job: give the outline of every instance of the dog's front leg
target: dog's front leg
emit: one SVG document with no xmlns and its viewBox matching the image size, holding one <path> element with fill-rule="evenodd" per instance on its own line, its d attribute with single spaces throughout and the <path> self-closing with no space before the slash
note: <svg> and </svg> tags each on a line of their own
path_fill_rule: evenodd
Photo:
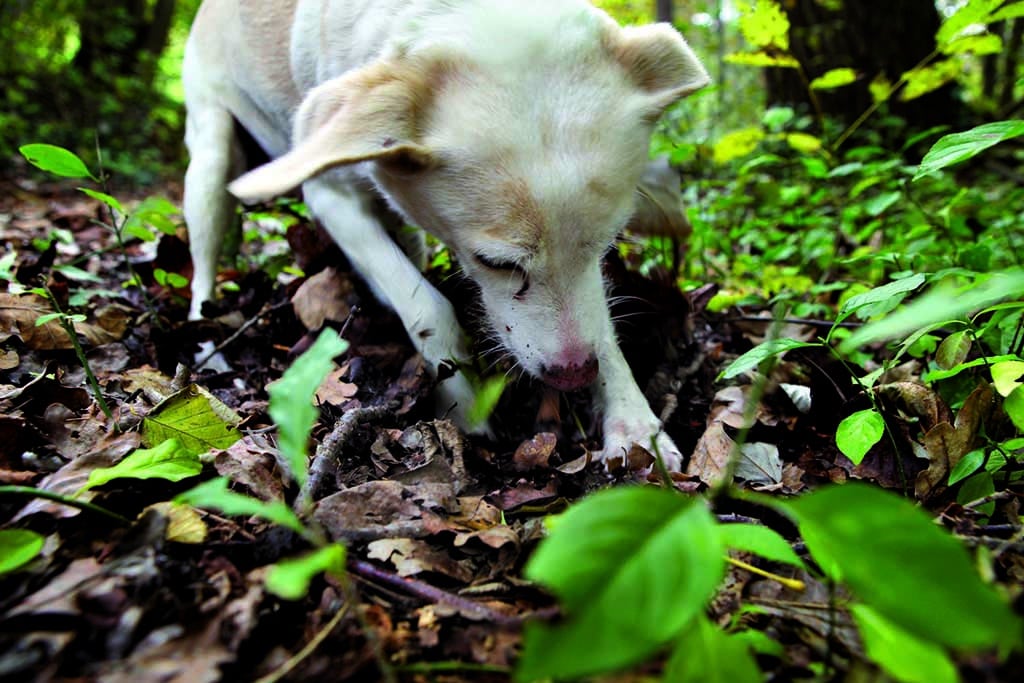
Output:
<svg viewBox="0 0 1024 683">
<path fill-rule="evenodd" d="M 634 443 L 660 455 L 669 471 L 679 471 L 683 460 L 682 455 L 676 445 L 661 429 L 661 422 L 654 414 L 637 384 L 616 340 L 611 320 L 608 316 L 605 322 L 606 332 L 602 336 L 602 346 L 599 356 L 599 374 L 593 388 L 594 396 L 598 408 L 603 414 L 603 449 L 599 457 L 606 463 L 611 459 L 624 458 Z"/>
<path fill-rule="evenodd" d="M 333 173 L 307 181 L 303 186 L 303 192 L 310 209 L 347 256 L 354 267 L 382 301 L 397 312 L 415 347 L 423 356 L 431 372 L 436 375 L 439 365 L 449 360 L 462 365 L 468 358 L 463 341 L 463 333 L 456 319 L 451 303 L 435 289 L 396 244 L 371 211 L 369 197 Z M 470 425 L 467 416 L 474 399 L 474 392 L 464 373 L 460 371 L 438 384 L 436 392 L 438 414 L 448 416 L 467 431 L 482 431 L 487 425 Z"/>
</svg>

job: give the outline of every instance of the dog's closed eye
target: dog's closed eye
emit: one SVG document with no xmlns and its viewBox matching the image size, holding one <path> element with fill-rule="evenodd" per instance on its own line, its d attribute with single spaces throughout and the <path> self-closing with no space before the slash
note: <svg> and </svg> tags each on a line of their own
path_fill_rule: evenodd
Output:
<svg viewBox="0 0 1024 683">
<path fill-rule="evenodd" d="M 496 271 L 501 271 L 518 274 L 523 278 L 523 283 L 519 290 L 512 297 L 516 299 L 522 299 L 530 288 L 530 282 L 528 274 L 520 264 L 514 261 L 507 261 L 495 259 L 479 253 L 475 253 L 474 257 L 480 264 L 489 270 Z"/>
</svg>

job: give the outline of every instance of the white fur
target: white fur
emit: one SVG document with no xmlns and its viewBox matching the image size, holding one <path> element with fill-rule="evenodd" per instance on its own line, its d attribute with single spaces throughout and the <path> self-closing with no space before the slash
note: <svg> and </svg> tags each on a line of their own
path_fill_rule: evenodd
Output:
<svg viewBox="0 0 1024 683">
<path fill-rule="evenodd" d="M 190 154 L 185 206 L 195 266 L 192 317 L 212 294 L 217 255 L 234 203 L 225 188 L 242 169 L 231 121 L 237 119 L 276 160 L 230 183 L 231 192 L 244 200 L 273 196 L 301 183 L 309 206 L 380 297 L 395 309 L 432 370 L 446 360 L 465 361 L 467 356 L 451 305 L 429 284 L 385 232 L 368 207 L 367 180 L 409 221 L 432 232 L 452 249 L 479 289 L 496 337 L 528 372 L 562 389 L 591 384 L 604 418 L 604 459 L 623 455 L 635 441 L 648 448 L 653 437 L 669 468 L 679 468 L 681 456 L 646 403 L 616 343 L 600 272 L 600 259 L 631 214 L 653 122 L 665 106 L 708 83 L 706 73 L 680 36 L 664 25 L 623 29 L 583 0 L 249 0 L 205 0 L 189 39 L 184 69 Z M 466 426 L 466 411 L 474 399 L 468 380 L 460 372 L 439 386 L 439 408 Z"/>
</svg>

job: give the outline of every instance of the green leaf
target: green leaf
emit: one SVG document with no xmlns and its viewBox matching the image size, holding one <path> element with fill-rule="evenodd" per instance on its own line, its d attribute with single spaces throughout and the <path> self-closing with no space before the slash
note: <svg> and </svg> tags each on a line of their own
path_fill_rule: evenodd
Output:
<svg viewBox="0 0 1024 683">
<path fill-rule="evenodd" d="M 949 656 L 940 646 L 911 634 L 885 618 L 878 612 L 864 605 L 854 603 L 850 609 L 862 638 L 867 657 L 895 679 L 904 683 L 957 683 L 959 676 Z"/>
<path fill-rule="evenodd" d="M 886 313 L 894 309 L 908 294 L 925 283 L 925 276 L 920 273 L 898 279 L 847 299 L 840 309 L 838 319 L 842 320 L 855 312 L 863 320 Z"/>
<path fill-rule="evenodd" d="M 1019 431 L 1024 432 L 1024 387 L 1018 387 L 1007 396 L 1002 404 L 1005 411 Z"/>
<path fill-rule="evenodd" d="M 820 138 L 806 133 L 798 132 L 792 132 L 786 134 L 785 138 L 788 145 L 795 150 L 807 154 L 814 153 L 821 149 L 822 145 Z"/>
<path fill-rule="evenodd" d="M 789 39 L 788 34 L 790 26 L 789 20 L 785 12 L 776 0 L 736 0 L 735 5 L 740 14 L 739 24 L 741 32 L 746 40 L 753 45 L 759 47 L 774 47 L 786 53 L 789 48 Z"/>
<path fill-rule="evenodd" d="M 715 163 L 722 164 L 747 155 L 754 151 L 765 136 L 764 131 L 756 126 L 731 132 L 725 135 L 714 144 L 713 153 L 713 159 Z"/>
<path fill-rule="evenodd" d="M 112 467 L 94 469 L 89 473 L 88 482 L 79 492 L 104 484 L 116 479 L 128 478 L 137 479 L 163 479 L 176 482 L 200 474 L 202 467 L 198 455 L 184 450 L 176 439 L 170 439 L 153 448 L 139 448 Z"/>
<path fill-rule="evenodd" d="M 185 452 L 198 456 L 217 449 L 227 449 L 241 437 L 236 428 L 241 420 L 232 410 L 207 391 L 196 385 L 191 385 L 170 396 L 156 406 L 143 421 L 143 435 L 145 443 L 151 447 L 172 439 L 176 439 Z"/>
<path fill-rule="evenodd" d="M 307 596 L 310 583 L 315 576 L 325 572 L 334 576 L 344 575 L 346 552 L 344 546 L 337 544 L 330 544 L 299 557 L 281 561 L 271 566 L 266 577 L 266 586 L 268 591 L 286 600 L 298 600 Z"/>
<path fill-rule="evenodd" d="M 977 471 L 983 465 L 985 458 L 985 449 L 976 449 L 969 452 L 962 457 L 951 470 L 948 480 L 948 486 L 952 486 Z"/>
<path fill-rule="evenodd" d="M 45 543 L 45 537 L 33 531 L 21 529 L 0 530 L 0 576 L 4 576 L 26 565 L 40 553 Z"/>
<path fill-rule="evenodd" d="M 694 620 L 678 640 L 666 666 L 663 680 L 672 683 L 758 683 L 764 679 L 757 665 L 743 640 L 726 633 L 702 616 Z"/>
<path fill-rule="evenodd" d="M 738 523 L 719 525 L 719 531 L 723 544 L 728 548 L 752 553 L 769 560 L 789 564 L 803 568 L 805 564 L 794 551 L 789 543 L 776 531 L 768 527 L 754 524 Z"/>
<path fill-rule="evenodd" d="M 902 101 L 910 101 L 935 90 L 955 80 L 962 70 L 957 58 L 951 58 L 946 60 L 935 62 L 926 66 L 917 67 L 901 75 L 906 81 L 906 85 L 899 96 Z"/>
<path fill-rule="evenodd" d="M 743 354 L 730 363 L 718 376 L 717 380 L 730 379 L 755 368 L 768 359 L 794 349 L 801 348 L 818 347 L 823 346 L 819 343 L 803 342 L 794 339 L 784 338 L 779 338 L 766 341 Z"/>
<path fill-rule="evenodd" d="M 97 199 L 110 208 L 123 215 L 126 213 L 120 202 L 114 197 L 108 194 L 90 189 L 86 188 L 76 188 L 81 192 L 94 199 Z"/>
<path fill-rule="evenodd" d="M 953 333 L 946 337 L 939 345 L 936 354 L 936 362 L 939 367 L 947 370 L 964 362 L 972 346 L 972 339 L 969 331 L 965 329 Z"/>
<path fill-rule="evenodd" d="M 302 523 L 292 510 L 282 501 L 266 502 L 256 498 L 231 491 L 228 487 L 228 478 L 218 477 L 195 487 L 177 496 L 175 502 L 189 505 L 200 508 L 213 509 L 230 516 L 255 516 L 275 523 L 292 530 L 301 535 L 306 535 L 306 530 Z"/>
<path fill-rule="evenodd" d="M 980 579 L 964 546 L 936 525 L 927 514 L 902 498 L 865 484 L 851 482 L 844 485 L 826 487 L 791 502 L 774 504 L 794 514 L 809 549 L 822 568 L 834 579 L 845 581 L 855 596 L 897 626 L 922 639 L 957 648 L 983 648 L 1001 644 L 1015 645 L 1021 642 L 1021 623 L 997 593 Z"/>
<path fill-rule="evenodd" d="M 729 54 L 725 58 L 725 62 L 742 65 L 761 67 L 784 68 L 799 68 L 799 62 L 794 58 L 787 54 L 771 54 L 761 51 L 755 52 L 737 52 Z"/>
<path fill-rule="evenodd" d="M 937 141 L 926 154 L 913 177 L 914 181 L 954 164 L 971 158 L 983 151 L 1001 142 L 1024 134 L 1024 120 L 1009 120 L 980 125 L 967 131 L 944 136 Z"/>
<path fill-rule="evenodd" d="M 995 486 L 992 474 L 985 470 L 976 473 L 964 481 L 957 493 L 957 502 L 963 505 L 968 504 L 991 495 L 995 493 Z M 991 516 L 995 511 L 995 500 L 973 506 L 975 510 L 985 516 Z"/>
<path fill-rule="evenodd" d="M 507 377 L 503 375 L 497 375 L 487 379 L 482 387 L 476 391 L 474 402 L 467 415 L 471 427 L 476 427 L 486 422 L 494 410 L 507 384 Z"/>
<path fill-rule="evenodd" d="M 972 360 L 961 363 L 947 370 L 937 370 L 925 372 L 921 376 L 922 381 L 926 383 L 930 383 L 952 377 L 960 373 L 965 370 L 980 366 L 987 365 L 1004 360 L 1015 360 L 1019 357 L 1014 354 L 998 356 L 977 358 Z"/>
<path fill-rule="evenodd" d="M 976 56 L 1000 53 L 1003 48 L 1003 42 L 1000 36 L 989 33 L 985 34 L 962 36 L 949 43 L 942 46 L 941 50 L 944 54 L 949 55 L 972 54 Z"/>
<path fill-rule="evenodd" d="M 292 469 L 290 474 L 300 486 L 305 482 L 307 474 L 307 452 L 309 435 L 319 413 L 313 405 L 313 398 L 317 389 L 334 364 L 333 359 L 348 348 L 348 343 L 341 339 L 333 329 L 325 328 L 311 347 L 297 359 L 278 381 L 268 387 L 269 400 L 269 413 L 278 428 L 279 440 L 278 446 Z"/>
<path fill-rule="evenodd" d="M 830 70 L 821 76 L 812 80 L 810 84 L 810 88 L 820 90 L 838 88 L 855 82 L 857 79 L 857 74 L 855 70 L 851 68 L 836 68 Z"/>
<path fill-rule="evenodd" d="M 1014 18 L 1024 17 L 1024 2 L 1015 2 L 1017 3 L 1012 3 L 997 11 L 991 16 L 991 22 L 1001 21 Z"/>
<path fill-rule="evenodd" d="M 991 373 L 994 385 L 997 391 L 1001 396 L 1006 397 L 1018 388 L 1024 385 L 1024 361 L 1013 360 L 994 363 L 991 367 Z"/>
<path fill-rule="evenodd" d="M 28 162 L 40 169 L 61 177 L 78 178 L 89 178 L 98 181 L 79 157 L 69 150 L 49 144 L 36 143 L 24 145 L 19 148 L 19 152 L 25 157 Z"/>
<path fill-rule="evenodd" d="M 935 36 L 937 45 L 942 46 L 951 42 L 955 39 L 966 29 L 976 24 L 985 23 L 991 18 L 991 13 L 1002 4 L 1004 0 L 969 0 L 941 24 Z"/>
<path fill-rule="evenodd" d="M 619 668 L 643 659 L 680 634 L 681 630 L 702 612 L 724 574 L 724 548 L 714 520 L 703 503 L 680 496 L 676 492 L 650 488 L 624 487 L 597 492 L 562 514 L 548 539 L 542 542 L 524 570 L 527 577 L 547 586 L 561 599 L 567 618 L 555 625 L 534 622 L 527 625 L 522 656 L 516 674 L 517 681 L 531 681 L 543 677 L 570 678 Z"/>
<path fill-rule="evenodd" d="M 836 438 L 837 445 L 842 453 L 848 457 L 855 465 L 859 465 L 869 450 L 880 441 L 884 433 L 884 418 L 874 409 L 866 409 L 854 413 L 848 416 L 841 421 L 837 429 Z"/>
<path fill-rule="evenodd" d="M 63 317 L 65 315 L 62 313 L 47 313 L 49 314 L 44 314 L 37 317 L 34 322 L 34 326 L 39 327 L 44 325 L 52 321 L 57 320 Z"/>
<path fill-rule="evenodd" d="M 1014 269 L 995 273 L 965 288 L 946 285 L 935 287 L 901 310 L 882 319 L 868 324 L 856 331 L 840 344 L 840 351 L 847 353 L 863 345 L 902 336 L 938 321 L 960 316 L 1010 298 L 1019 298 L 1024 292 L 1024 270 Z"/>
</svg>

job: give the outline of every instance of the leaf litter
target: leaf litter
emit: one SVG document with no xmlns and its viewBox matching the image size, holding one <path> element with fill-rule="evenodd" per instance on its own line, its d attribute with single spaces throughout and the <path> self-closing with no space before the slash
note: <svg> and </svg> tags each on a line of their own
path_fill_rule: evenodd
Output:
<svg viewBox="0 0 1024 683">
<path fill-rule="evenodd" d="M 10 492 L 0 498 L 3 529 L 30 530 L 43 539 L 38 554 L 17 571 L 0 575 L 0 679 L 129 681 L 332 680 L 505 680 L 521 646 L 522 623 L 531 616 L 555 614 L 552 598 L 522 578 L 522 567 L 545 532 L 543 519 L 609 482 L 588 455 L 600 446 L 596 417 L 584 395 L 553 396 L 528 380 L 509 383 L 491 419 L 495 439 L 468 438 L 445 420 L 434 419 L 429 377 L 394 314 L 378 305 L 330 242 L 306 221 L 292 222 L 285 236 L 304 275 L 223 272 L 228 288 L 203 322 L 187 322 L 183 292 L 157 282 L 154 272 L 188 272 L 181 231 L 162 234 L 154 247 L 131 241 L 128 253 L 156 310 L 148 310 L 139 287 L 131 287 L 110 235 L 95 227 L 99 204 L 56 185 L 13 192 L 0 201 L 0 238 L 15 257 L 7 292 L 0 292 L 0 487 L 32 486 L 80 504 Z M 681 492 L 701 491 L 722 478 L 730 453 L 742 443 L 738 477 L 751 489 L 787 495 L 830 482 L 864 479 L 916 498 L 972 544 L 999 548 L 998 568 L 1019 585 L 1024 578 L 1022 547 L 1005 536 L 1019 527 L 1017 499 L 999 500 L 1002 523 L 957 499 L 948 478 L 991 426 L 993 392 L 978 388 L 954 414 L 913 368 L 879 385 L 877 397 L 896 441 L 878 443 L 855 465 L 834 444 L 839 419 L 869 406 L 834 361 L 796 344 L 773 370 L 761 401 L 751 409 L 755 368 L 716 388 L 715 376 L 728 361 L 765 339 L 771 320 L 734 320 L 704 311 L 709 291 L 680 294 L 667 272 L 640 276 L 629 259 L 613 253 L 604 267 L 618 297 L 613 314 L 630 322 L 621 329 L 624 350 L 656 411 L 689 459 L 686 473 L 671 478 Z M 348 577 L 315 576 L 304 599 L 285 600 L 267 590 L 270 566 L 309 550 L 300 535 L 261 516 L 226 515 L 171 503 L 174 498 L 213 473 L 258 500 L 288 506 L 299 498 L 268 413 L 267 388 L 315 338 L 322 324 L 342 329 L 349 348 L 317 392 L 310 475 L 302 490 L 314 503 L 312 518 L 327 537 L 348 546 Z M 733 566 L 707 614 L 717 624 L 739 619 L 776 649 L 775 671 L 780 677 L 810 671 L 830 649 L 846 657 L 863 652 L 850 615 L 829 609 L 829 588 L 802 567 L 788 570 L 808 586 L 800 593 Z M 63 299 L 85 292 L 84 319 L 74 323 L 115 414 L 111 420 L 96 408 L 64 330 L 54 321 L 35 323 L 55 309 L 41 297 L 18 290 L 38 286 L 43 277 Z M 471 287 L 439 268 L 430 274 L 461 311 L 474 311 Z M 202 341 L 220 344 L 226 371 L 190 371 Z M 726 508 L 718 518 L 774 526 L 792 539 L 792 530 L 773 516 Z M 71 261 L 99 282 L 78 283 L 51 266 Z M 49 254 L 32 243 L 58 231 L 71 236 Z M 814 336 L 795 327 L 786 335 L 801 342 Z M 943 356 L 962 363 L 960 344 Z M 614 473 L 622 481 L 641 477 L 629 470 Z M 87 505 L 100 505 L 115 517 L 101 517 Z M 964 664 L 992 672 L 991 661 Z M 494 372 L 514 371 L 498 360 Z"/>
</svg>

